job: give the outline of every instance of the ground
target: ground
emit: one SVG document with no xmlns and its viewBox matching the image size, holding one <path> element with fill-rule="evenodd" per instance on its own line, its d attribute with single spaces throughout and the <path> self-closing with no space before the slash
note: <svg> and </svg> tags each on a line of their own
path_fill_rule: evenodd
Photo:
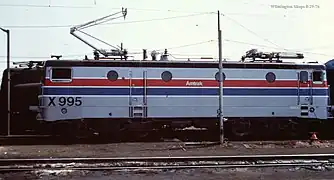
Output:
<svg viewBox="0 0 334 180">
<path fill-rule="evenodd" d="M 294 154 L 299 153 L 303 154 L 308 153 L 334 153 L 334 142 L 324 142 L 311 145 L 307 142 L 295 141 L 291 141 L 287 142 L 269 142 L 265 143 L 257 142 L 249 143 L 235 142 L 227 143 L 223 145 L 199 146 L 188 145 L 182 142 L 149 143 L 126 143 L 110 144 L 88 145 L 51 145 L 29 146 L 0 146 L 0 158 L 51 158 L 60 157 L 126 157 L 133 156 L 131 157 L 146 156 L 183 156 L 228 155 L 268 154 Z"/>
<path fill-rule="evenodd" d="M 271 180 L 278 179 L 301 180 L 308 180 L 312 179 L 317 180 L 329 180 L 334 178 L 334 171 L 328 170 L 316 170 L 300 168 L 258 168 L 254 169 L 250 168 L 235 168 L 233 169 L 198 169 L 176 170 L 161 171 L 157 170 L 153 170 L 149 171 L 145 170 L 130 171 L 100 171 L 96 172 L 76 171 L 71 172 L 69 171 L 55 172 L 37 171 L 26 173 L 16 173 L 0 174 L 0 180 L 34 179 L 49 180 L 69 180 L 67 179 L 76 180 L 112 180 L 126 180 L 130 179 L 135 180 L 139 180 L 143 179 L 148 180 L 176 180 L 180 179 L 193 180 L 212 180 L 216 179 L 233 180 L 248 180 L 267 179 Z"/>
<path fill-rule="evenodd" d="M 311 145 L 307 142 L 295 141 L 291 142 L 272 142 L 262 143 L 258 142 L 248 143 L 237 142 L 218 145 L 205 147 L 205 146 L 198 147 L 180 142 L 152 143 L 126 143 L 114 144 L 92 145 L 79 145 L 61 146 L 57 145 L 29 146 L 4 146 L 0 147 L 0 158 L 28 158 L 73 157 L 113 157 L 146 156 L 181 156 L 212 155 L 235 155 L 258 154 L 287 154 L 310 153 L 333 153 L 334 142 L 324 142 Z M 136 180 L 145 179 L 149 180 L 158 179 L 181 179 L 198 180 L 205 179 L 209 180 L 214 179 L 225 179 L 229 180 L 248 179 L 291 179 L 295 180 L 304 179 L 333 179 L 334 175 L 332 168 L 316 167 L 310 169 L 300 168 L 257 168 L 207 169 L 168 170 L 110 171 L 87 172 L 85 171 L 37 171 L 21 173 L 12 173 L 0 174 L 0 180 L 15 179 L 80 179 L 91 180 L 100 179 L 104 180 L 111 179 L 117 179 L 121 180 L 130 179 Z"/>
</svg>

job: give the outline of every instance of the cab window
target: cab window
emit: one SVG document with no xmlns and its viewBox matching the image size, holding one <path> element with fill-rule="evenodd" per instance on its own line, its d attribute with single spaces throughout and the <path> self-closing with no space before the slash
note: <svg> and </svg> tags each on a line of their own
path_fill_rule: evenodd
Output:
<svg viewBox="0 0 334 180">
<path fill-rule="evenodd" d="M 71 81 L 72 77 L 72 69 L 70 68 L 52 68 L 51 71 L 51 78 L 50 76 L 51 81 Z"/>
<path fill-rule="evenodd" d="M 302 83 L 307 83 L 308 81 L 308 77 L 309 75 L 307 71 L 301 71 L 299 74 L 299 81 Z"/>
<path fill-rule="evenodd" d="M 323 80 L 323 72 L 321 71 L 314 71 L 312 74 L 312 81 L 315 82 L 320 82 L 320 84 Z"/>
</svg>

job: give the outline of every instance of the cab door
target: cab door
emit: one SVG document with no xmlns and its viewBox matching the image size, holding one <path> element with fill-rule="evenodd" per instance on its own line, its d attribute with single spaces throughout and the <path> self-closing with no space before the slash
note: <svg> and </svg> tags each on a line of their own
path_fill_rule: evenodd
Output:
<svg viewBox="0 0 334 180">
<path fill-rule="evenodd" d="M 137 71 L 129 70 L 129 116 L 135 118 L 143 118 L 147 117 L 147 72 L 146 70 L 142 71 Z"/>
<path fill-rule="evenodd" d="M 297 105 L 309 105 L 313 103 L 312 92 L 312 84 L 309 79 L 310 75 L 311 74 L 307 71 L 302 71 L 298 72 L 297 92 Z"/>
<path fill-rule="evenodd" d="M 325 82 L 326 78 L 324 77 L 326 76 L 324 72 L 321 70 L 314 70 L 312 73 L 311 91 L 311 100 L 312 100 L 311 104 L 315 103 L 317 102 L 314 102 L 313 94 L 315 93 L 317 88 L 322 87 L 324 87 L 326 85 Z"/>
</svg>

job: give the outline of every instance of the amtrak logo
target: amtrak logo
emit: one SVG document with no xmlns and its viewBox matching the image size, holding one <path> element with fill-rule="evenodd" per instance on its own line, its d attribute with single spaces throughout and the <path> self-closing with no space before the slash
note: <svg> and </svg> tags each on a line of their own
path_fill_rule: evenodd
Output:
<svg viewBox="0 0 334 180">
<path fill-rule="evenodd" d="M 203 86 L 203 85 L 202 81 L 187 81 L 186 84 L 186 86 Z"/>
</svg>

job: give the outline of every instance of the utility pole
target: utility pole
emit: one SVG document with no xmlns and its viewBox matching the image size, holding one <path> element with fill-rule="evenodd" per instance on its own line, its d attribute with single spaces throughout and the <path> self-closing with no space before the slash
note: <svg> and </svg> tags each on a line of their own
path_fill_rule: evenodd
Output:
<svg viewBox="0 0 334 180">
<path fill-rule="evenodd" d="M 11 86 L 10 79 L 10 31 L 8 29 L 4 29 L 0 27 L 1 30 L 7 34 L 7 104 L 7 135 L 10 136 L 10 129 L 11 125 L 10 121 L 11 117 L 11 111 L 10 104 L 11 106 L 10 99 L 11 99 L 10 96 L 10 84 Z"/>
<path fill-rule="evenodd" d="M 224 142 L 224 126 L 223 109 L 223 75 L 222 68 L 223 70 L 222 53 L 222 40 L 221 36 L 220 19 L 220 12 L 218 9 L 218 37 L 219 55 L 219 108 L 218 113 L 219 117 L 220 135 L 220 144 L 223 144 Z"/>
</svg>

